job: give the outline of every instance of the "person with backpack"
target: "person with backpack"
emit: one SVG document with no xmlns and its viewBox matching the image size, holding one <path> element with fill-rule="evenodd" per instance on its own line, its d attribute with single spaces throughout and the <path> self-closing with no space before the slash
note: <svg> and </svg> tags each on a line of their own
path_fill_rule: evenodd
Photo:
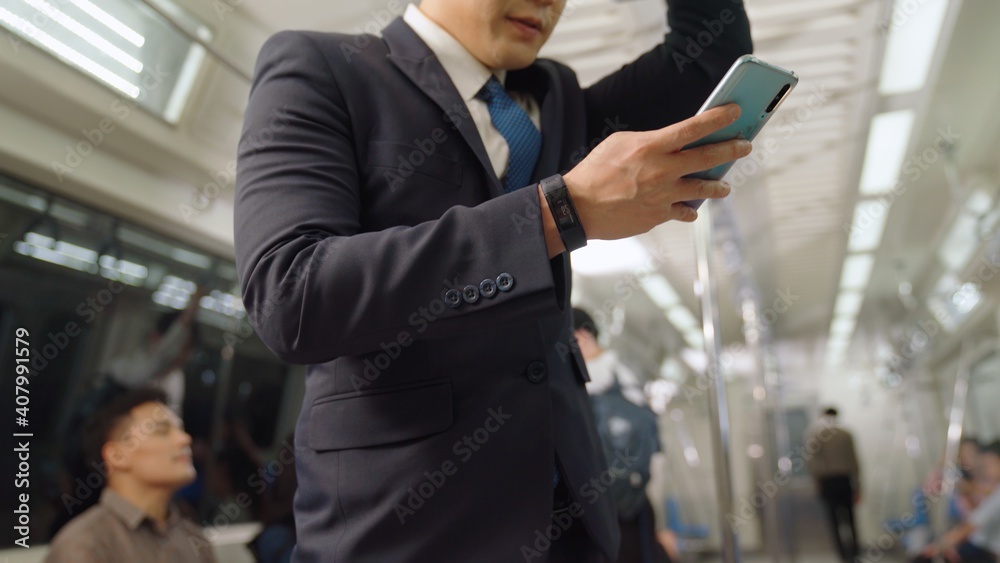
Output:
<svg viewBox="0 0 1000 563">
<path fill-rule="evenodd" d="M 668 533 L 657 533 L 653 510 L 645 489 L 650 481 L 653 456 L 661 451 L 656 414 L 648 407 L 638 376 L 620 361 L 615 351 L 603 349 L 598 342 L 599 331 L 591 316 L 583 309 L 573 308 L 574 333 L 579 350 L 585 361 L 590 378 L 587 388 L 594 414 L 595 421 L 614 480 L 607 490 L 617 508 L 621 537 L 621 546 L 617 563 L 666 563 L 679 559 L 675 539 Z M 623 455 L 629 463 L 624 467 L 619 463 Z"/>
</svg>

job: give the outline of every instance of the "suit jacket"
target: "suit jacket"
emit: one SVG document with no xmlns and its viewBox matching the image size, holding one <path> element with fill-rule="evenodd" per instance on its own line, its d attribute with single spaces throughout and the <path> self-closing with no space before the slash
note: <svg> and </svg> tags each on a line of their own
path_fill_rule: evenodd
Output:
<svg viewBox="0 0 1000 563">
<path fill-rule="evenodd" d="M 805 457 L 806 466 L 811 475 L 816 479 L 822 479 L 834 477 L 846 477 L 850 479 L 852 486 L 856 489 L 860 487 L 860 468 L 856 453 L 853 437 L 847 430 L 824 418 L 809 429 L 806 443 L 807 449 Z"/>
<path fill-rule="evenodd" d="M 299 491 L 296 496 L 297 562 L 341 561 L 402 562 L 547 560 L 555 456 L 583 514 L 581 518 L 595 545 L 612 558 L 619 542 L 614 506 L 599 481 L 608 471 L 585 392 L 586 368 L 571 339 L 569 255 L 548 259 L 535 188 L 504 194 L 465 104 L 432 52 L 400 17 L 381 36 L 283 31 L 269 39 L 260 52 L 239 149 L 235 225 L 236 254 L 244 302 L 257 335 L 284 361 L 310 365 L 296 436 Z M 677 0 L 671 4 L 671 32 L 664 44 L 586 90 L 568 67 L 545 59 L 508 74 L 506 87 L 530 91 L 540 103 L 543 146 L 533 180 L 569 170 L 614 129 L 654 129 L 691 116 L 734 60 L 751 49 L 743 6 L 730 0 Z M 724 32 L 694 57 L 686 40 L 726 13 L 732 17 Z"/>
</svg>

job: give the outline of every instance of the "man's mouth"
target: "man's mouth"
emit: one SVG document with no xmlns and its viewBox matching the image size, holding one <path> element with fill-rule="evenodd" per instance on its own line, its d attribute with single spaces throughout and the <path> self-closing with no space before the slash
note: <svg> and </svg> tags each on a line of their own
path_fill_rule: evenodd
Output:
<svg viewBox="0 0 1000 563">
<path fill-rule="evenodd" d="M 530 35 L 538 34 L 543 31 L 543 27 L 541 21 L 535 18 L 527 17 L 521 17 L 509 16 L 507 19 L 520 29 L 523 32 Z"/>
</svg>

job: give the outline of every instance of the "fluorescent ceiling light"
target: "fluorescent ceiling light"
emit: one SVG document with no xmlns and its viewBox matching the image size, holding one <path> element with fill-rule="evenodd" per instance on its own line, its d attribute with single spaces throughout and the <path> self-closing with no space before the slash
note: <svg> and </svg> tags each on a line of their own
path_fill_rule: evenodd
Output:
<svg viewBox="0 0 1000 563">
<path fill-rule="evenodd" d="M 840 289 L 849 289 L 860 290 L 866 287 L 870 278 L 873 268 L 875 260 L 873 254 L 859 254 L 855 255 L 850 255 L 845 259 L 840 284 Z"/>
<path fill-rule="evenodd" d="M 685 306 L 678 305 L 671 308 L 667 311 L 667 318 L 681 333 L 701 327 L 691 312 Z"/>
<path fill-rule="evenodd" d="M 704 373 L 708 365 L 708 359 L 703 347 L 683 348 L 680 355 L 683 362 L 684 361 L 695 373 Z"/>
<path fill-rule="evenodd" d="M 965 203 L 965 208 L 975 215 L 980 216 L 984 215 L 993 209 L 993 198 L 983 189 L 977 189 L 969 196 Z"/>
<path fill-rule="evenodd" d="M 679 296 L 668 281 L 662 275 L 654 274 L 642 278 L 641 283 L 644 289 L 651 299 L 662 309 L 667 310 L 681 302 Z"/>
<path fill-rule="evenodd" d="M 158 291 L 153 294 L 152 299 L 155 303 L 165 306 L 180 310 L 186 308 L 187 300 Z"/>
<path fill-rule="evenodd" d="M 211 259 L 207 256 L 175 247 L 170 250 L 171 257 L 176 260 L 184 263 L 204 269 L 210 269 L 212 265 Z"/>
<path fill-rule="evenodd" d="M 24 241 L 30 245 L 43 247 L 51 249 L 55 247 L 56 242 L 53 238 L 33 232 L 28 232 L 23 237 Z"/>
<path fill-rule="evenodd" d="M 962 270 L 975 253 L 981 243 L 977 235 L 978 221 L 969 214 L 961 213 L 956 218 L 940 246 L 937 253 L 939 259 L 948 272 L 958 272 Z"/>
<path fill-rule="evenodd" d="M 101 267 L 119 272 L 124 275 L 136 278 L 145 279 L 148 275 L 148 268 L 142 265 L 124 260 L 119 260 L 112 256 L 108 255 L 102 255 L 98 261 Z"/>
<path fill-rule="evenodd" d="M 202 63 L 205 57 L 205 49 L 199 45 L 193 44 L 189 50 L 174 89 L 164 111 L 164 116 L 170 123 L 177 123 L 184 108 Z"/>
<path fill-rule="evenodd" d="M 137 47 L 142 47 L 146 39 L 140 34 L 103 10 L 87 0 L 68 0 L 73 4 L 92 17 Z"/>
<path fill-rule="evenodd" d="M 23 255 L 83 272 L 91 272 L 94 267 L 93 263 L 68 255 L 46 247 L 32 245 L 23 241 L 15 241 L 14 246 L 15 252 Z"/>
<path fill-rule="evenodd" d="M 941 32 L 948 5 L 948 0 L 896 0 L 893 7 L 890 29 L 885 51 L 879 85 L 879 93 L 883 95 L 891 95 L 917 91 L 925 85 Z"/>
<path fill-rule="evenodd" d="M 43 0 L 23 0 L 29 5 L 72 32 L 135 73 L 140 73 L 144 67 L 141 62 L 123 51 L 93 31 Z"/>
<path fill-rule="evenodd" d="M 163 278 L 162 286 L 175 288 L 179 289 L 188 294 L 193 293 L 197 287 L 195 283 L 191 281 L 171 275 L 168 275 Z"/>
<path fill-rule="evenodd" d="M 856 323 L 856 319 L 852 317 L 845 318 L 840 317 L 834 318 L 830 328 L 830 335 L 848 337 L 853 333 Z"/>
<path fill-rule="evenodd" d="M 696 329 L 691 329 L 683 333 L 683 336 L 688 345 L 699 350 L 704 348 L 704 336 L 700 330 Z"/>
<path fill-rule="evenodd" d="M 834 315 L 840 317 L 856 317 L 860 310 L 864 299 L 864 294 L 859 291 L 844 291 L 839 294 L 837 299 L 834 311 Z"/>
<path fill-rule="evenodd" d="M 693 445 L 684 447 L 683 452 L 685 460 L 690 467 L 696 467 L 700 465 L 700 460 L 698 452 L 696 448 Z"/>
<path fill-rule="evenodd" d="M 132 98 L 137 98 L 140 92 L 139 87 L 59 41 L 26 20 L 1 7 L 0 8 L 0 21 L 5 22 L 8 26 L 41 45 L 61 58 L 82 69 L 116 89 Z"/>
<path fill-rule="evenodd" d="M 643 245 L 633 237 L 614 241 L 595 240 L 588 242 L 587 246 L 572 252 L 573 271 L 583 276 L 598 276 L 626 272 L 636 272 L 648 266 L 649 256 Z"/>
<path fill-rule="evenodd" d="M 955 273 L 949 271 L 944 273 L 935 285 L 932 293 L 939 296 L 953 293 L 959 286 L 959 280 Z"/>
<path fill-rule="evenodd" d="M 867 252 L 875 250 L 880 244 L 884 231 L 889 213 L 888 206 L 877 200 L 863 200 L 857 204 L 854 215 L 848 243 L 848 252 Z"/>
<path fill-rule="evenodd" d="M 928 308 L 942 327 L 948 332 L 953 332 L 957 327 L 957 322 L 948 305 L 942 297 L 933 294 L 928 300 Z"/>
<path fill-rule="evenodd" d="M 96 264 L 98 256 L 97 252 L 93 250 L 68 243 L 62 241 L 58 241 L 55 246 L 55 251 L 88 263 Z"/>
<path fill-rule="evenodd" d="M 952 303 L 961 321 L 964 320 L 969 313 L 981 302 L 982 295 L 978 287 L 973 283 L 965 283 L 956 291 L 952 297 Z"/>
<path fill-rule="evenodd" d="M 914 110 L 902 110 L 878 114 L 872 119 L 861 176 L 860 191 L 861 195 L 872 195 L 886 192 L 894 186 L 899 175 L 909 141 L 914 119 Z"/>
</svg>

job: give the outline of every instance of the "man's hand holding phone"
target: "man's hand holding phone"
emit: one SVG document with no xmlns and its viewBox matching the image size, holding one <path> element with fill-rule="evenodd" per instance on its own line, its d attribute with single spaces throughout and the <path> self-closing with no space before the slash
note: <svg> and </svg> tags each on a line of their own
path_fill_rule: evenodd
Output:
<svg viewBox="0 0 1000 563">
<path fill-rule="evenodd" d="M 733 123 L 740 115 L 739 105 L 727 104 L 707 111 L 681 122 L 657 130 L 641 132 L 616 132 L 603 141 L 582 161 L 563 177 L 589 239 L 615 240 L 647 232 L 655 226 L 671 220 L 690 222 L 698 217 L 697 211 L 683 202 L 702 199 L 714 199 L 726 197 L 732 189 L 724 182 L 683 177 L 747 156 L 752 150 L 751 143 L 744 140 L 732 140 L 683 150 L 685 146 Z"/>
</svg>

